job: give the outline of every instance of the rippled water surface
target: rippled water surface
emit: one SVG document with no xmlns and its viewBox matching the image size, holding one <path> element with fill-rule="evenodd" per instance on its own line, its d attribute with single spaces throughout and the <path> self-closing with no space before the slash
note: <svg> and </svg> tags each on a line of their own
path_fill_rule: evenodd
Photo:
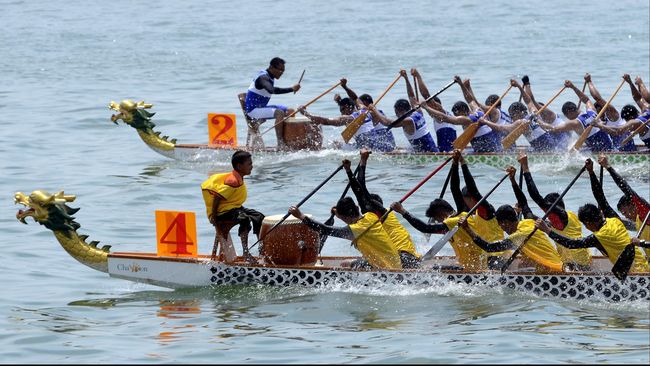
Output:
<svg viewBox="0 0 650 366">
<path fill-rule="evenodd" d="M 307 102 L 346 75 L 355 90 L 377 96 L 402 68 L 419 67 L 432 92 L 447 84 L 455 74 L 471 78 L 478 99 L 506 90 L 509 78 L 529 74 L 538 100 L 548 100 L 567 78 L 580 86 L 587 71 L 605 98 L 612 94 L 624 72 L 640 76 L 650 85 L 649 6 L 647 1 L 542 2 L 464 1 L 431 3 L 419 0 L 408 2 L 255 2 L 193 1 L 156 3 L 131 1 L 3 1 L 0 19 L 4 31 L 0 33 L 0 165 L 2 172 L 0 213 L 3 287 L 0 303 L 0 357 L 4 363 L 626 363 L 650 363 L 650 311 L 648 302 L 612 304 L 596 300 L 572 301 L 545 299 L 504 291 L 449 285 L 425 289 L 348 287 L 319 289 L 242 286 L 176 291 L 114 279 L 75 262 L 59 245 L 49 231 L 30 220 L 26 227 L 14 219 L 13 192 L 41 189 L 78 195 L 71 206 L 83 208 L 75 215 L 83 233 L 117 251 L 155 251 L 154 209 L 196 211 L 200 252 L 210 251 L 214 233 L 205 216 L 199 185 L 210 173 L 229 169 L 229 161 L 179 162 L 162 157 L 145 146 L 131 127 L 111 124 L 108 101 L 130 98 L 154 103 L 156 129 L 182 143 L 207 142 L 206 113 L 211 112 L 237 113 L 239 141 L 243 144 L 246 132 L 236 94 L 245 90 L 255 72 L 266 67 L 269 59 L 278 55 L 288 62 L 278 86 L 289 86 L 306 70 L 300 93 L 274 97 L 273 101 L 294 106 Z M 327 151 L 317 154 L 299 153 L 280 158 L 256 156 L 247 205 L 270 215 L 285 213 L 288 206 L 298 202 L 336 168 L 345 153 Z M 399 164 L 373 155 L 368 169 L 369 187 L 388 202 L 399 200 L 436 165 Z M 538 164 L 533 170 L 542 193 L 563 189 L 580 168 L 568 159 L 560 164 Z M 346 183 L 340 174 L 303 205 L 304 211 L 323 221 Z M 422 215 L 431 197 L 438 194 L 445 176 L 435 176 L 404 203 L 410 211 Z M 650 193 L 647 164 L 617 167 L 638 191 Z M 580 179 L 564 200 L 572 209 L 592 200 L 587 178 Z M 471 166 L 482 191 L 487 192 L 503 174 L 493 166 Z M 329 238 L 322 253 L 326 255 L 355 255 L 347 242 Z M 310 106 L 312 112 L 332 117 L 338 112 L 329 95 Z M 509 186 L 503 184 L 489 200 L 495 205 L 515 202 Z M 385 111 L 405 93 L 403 83 L 398 83 L 381 102 Z M 455 86 L 440 96 L 446 107 L 463 97 Z M 633 101 L 626 86 L 613 102 L 617 108 Z M 612 204 L 621 194 L 607 176 L 604 185 Z M 421 234 L 408 226 L 422 252 L 430 247 Z M 341 129 L 324 127 L 326 140 L 335 140 Z M 578 99 L 568 92 L 552 105 L 559 111 L 562 101 Z M 504 105 L 517 100 L 517 94 L 507 95 Z M 272 132 L 264 136 L 269 145 L 275 144 Z M 403 146 L 407 140 L 398 132 L 398 143 Z"/>
</svg>

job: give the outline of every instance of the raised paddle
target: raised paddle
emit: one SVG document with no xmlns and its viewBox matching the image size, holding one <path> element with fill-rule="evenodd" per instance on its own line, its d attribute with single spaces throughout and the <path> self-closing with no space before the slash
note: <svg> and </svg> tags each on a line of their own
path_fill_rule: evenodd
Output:
<svg viewBox="0 0 650 366">
<path fill-rule="evenodd" d="M 625 82 L 625 80 L 622 80 L 617 88 L 613 94 L 602 108 L 595 118 L 592 121 L 584 130 L 574 145 L 570 150 L 579 150 L 582 146 L 586 140 L 590 133 L 593 128 L 593 123 L 601 117 L 605 112 L 608 108 L 611 102 L 617 94 Z"/>
<path fill-rule="evenodd" d="M 457 82 L 453 81 L 449 83 L 444 87 L 433 95 L 432 95 L 423 102 L 416 106 L 411 108 L 411 109 L 392 122 L 387 126 L 387 130 L 389 130 L 397 126 L 397 124 L 401 122 L 405 119 L 407 118 L 418 109 L 421 108 L 422 103 L 427 103 L 450 87 Z"/>
<path fill-rule="evenodd" d="M 461 135 L 457 137 L 453 144 L 454 149 L 464 150 L 465 148 L 470 142 L 474 137 L 476 133 L 480 127 L 480 122 L 477 121 L 471 124 L 465 129 Z M 514 85 L 510 85 L 507 89 L 490 107 L 484 115 L 487 118 L 489 118 L 489 114 L 499 103 L 512 88 Z"/>
<path fill-rule="evenodd" d="M 367 109 L 362 112 L 350 123 L 349 123 L 341 134 L 345 142 L 348 143 L 364 122 L 368 113 Z M 374 102 L 373 104 L 376 106 L 386 94 L 396 83 L 400 79 L 401 75 L 398 75 L 394 80 Z"/>
<path fill-rule="evenodd" d="M 319 254 L 319 256 L 325 243 L 328 237 L 328 235 L 323 235 L 320 237 Z M 325 225 L 330 226 L 334 224 L 335 213 L 331 213 L 330 217 L 324 222 Z M 349 180 L 342 194 L 339 199 L 339 200 L 343 199 L 346 195 L 351 186 L 351 182 L 350 184 Z M 353 171 L 353 176 L 356 177 L 360 168 L 360 162 L 355 169 L 354 173 Z"/>
<path fill-rule="evenodd" d="M 306 107 L 310 105 L 337 87 L 341 84 L 340 81 L 334 85 L 304 105 Z M 263 135 L 273 129 L 273 128 L 281 123 L 283 123 L 288 119 L 294 116 L 298 111 L 297 108 L 296 110 L 282 120 L 260 134 L 260 136 Z"/>
<path fill-rule="evenodd" d="M 425 183 L 446 165 L 453 157 L 448 157 L 442 164 L 436 168 L 424 178 L 413 188 L 398 201 L 402 203 L 416 191 Z M 383 222 L 386 218 L 394 209 L 390 208 L 380 218 L 374 222 L 367 228 L 357 237 L 352 241 L 353 244 L 360 239 L 363 235 L 369 231 L 369 229 L 379 222 Z"/>
<path fill-rule="evenodd" d="M 631 140 L 638 134 L 640 133 L 643 128 L 647 126 L 650 122 L 650 119 L 648 119 L 648 120 L 644 122 L 638 127 L 628 136 L 623 140 L 622 141 L 620 145 L 623 146 L 629 142 Z"/>
<path fill-rule="evenodd" d="M 459 225 L 457 223 L 453 228 L 446 233 L 442 238 L 435 243 L 430 250 L 422 256 L 422 261 L 433 259 L 435 256 L 444 246 L 456 233 L 459 229 Z M 505 174 L 494 187 L 475 204 L 467 213 L 464 217 L 468 217 L 476 211 L 481 204 L 493 193 L 496 189 L 510 174 Z"/>
<path fill-rule="evenodd" d="M 577 175 L 573 179 L 570 183 L 547 210 L 541 219 L 545 220 L 559 202 L 574 184 L 586 169 L 586 165 L 581 168 L 581 169 Z M 510 257 L 502 267 L 501 271 L 502 275 L 508 268 L 516 258 L 519 253 L 537 230 L 539 228 L 535 227 L 535 228 L 524 240 L 521 245 L 518 246 Z"/>
<path fill-rule="evenodd" d="M 446 178 L 441 191 L 438 198 L 441 199 L 443 198 L 450 180 L 452 171 L 451 168 Z M 425 233 L 424 235 L 427 242 L 430 240 L 431 234 L 432 233 Z M 429 225 L 433 222 L 434 218 L 430 217 L 428 221 Z"/>
<path fill-rule="evenodd" d="M 297 84 L 300 85 L 303 78 L 306 70 L 304 69 L 301 75 Z M 297 91 L 292 92 L 295 94 Z"/>
<path fill-rule="evenodd" d="M 586 80 L 585 81 L 582 88 L 582 93 L 584 93 L 587 85 L 588 84 Z M 583 100 L 579 99 L 579 102 L 577 106 L 577 109 L 579 109 L 581 105 L 582 101 Z"/>
<path fill-rule="evenodd" d="M 533 118 L 535 118 L 555 100 L 566 88 L 566 86 L 564 86 L 545 104 L 537 111 L 533 112 L 529 121 L 518 126 L 506 136 L 502 140 L 502 146 L 506 149 L 510 148 L 511 145 L 525 132 Z"/>
<path fill-rule="evenodd" d="M 335 175 L 343 168 L 342 164 L 333 172 L 322 182 L 304 198 L 295 206 L 300 207 L 304 203 L 319 190 L 323 186 Z M 282 219 L 272 226 L 266 234 L 261 238 L 256 241 L 249 249 L 251 249 L 260 242 L 264 240 L 264 238 L 270 234 L 273 230 L 283 222 L 291 215 L 288 211 L 282 218 Z"/>
<path fill-rule="evenodd" d="M 524 174 L 523 169 L 520 169 L 519 172 L 519 179 L 518 183 L 519 189 L 523 191 L 523 186 Z M 518 217 L 521 220 L 523 216 L 523 210 L 519 212 Z"/>
<path fill-rule="evenodd" d="M 635 245 L 629 243 L 621 253 L 617 259 L 616 263 L 612 266 L 612 273 L 622 282 L 624 282 L 634 261 L 636 252 Z M 650 211 L 646 215 L 644 220 L 637 233 L 636 238 L 639 238 L 644 229 L 647 223 L 650 216 Z"/>
</svg>

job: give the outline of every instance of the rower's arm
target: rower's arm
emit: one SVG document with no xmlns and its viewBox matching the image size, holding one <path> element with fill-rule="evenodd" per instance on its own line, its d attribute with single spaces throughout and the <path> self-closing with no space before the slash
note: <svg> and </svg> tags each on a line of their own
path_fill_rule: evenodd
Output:
<svg viewBox="0 0 650 366">
<path fill-rule="evenodd" d="M 460 182 L 459 171 L 458 163 L 454 161 L 451 168 L 450 187 L 451 192 L 456 206 L 456 210 L 458 213 L 463 212 L 467 212 L 469 209 L 466 204 L 463 198 L 460 186 Z"/>
<path fill-rule="evenodd" d="M 413 69 L 412 73 L 416 78 L 418 87 L 421 95 L 422 95 L 423 99 L 428 99 L 431 95 L 423 80 L 421 76 L 417 70 Z"/>
<path fill-rule="evenodd" d="M 407 211 L 403 212 L 403 217 L 417 230 L 423 233 L 436 234 L 443 234 L 448 232 L 448 227 L 444 224 L 430 224 L 426 223 L 419 219 L 413 216 Z"/>
<path fill-rule="evenodd" d="M 573 90 L 578 97 L 581 102 L 584 103 L 587 108 L 588 109 L 595 110 L 595 107 L 588 97 L 570 81 L 566 81 L 564 85 Z"/>
<path fill-rule="evenodd" d="M 602 247 L 597 238 L 592 234 L 586 237 L 581 238 L 577 239 L 572 239 L 564 236 L 552 230 L 548 235 L 552 240 L 566 248 L 570 249 L 589 248 L 593 247 L 601 249 Z"/>
<path fill-rule="evenodd" d="M 292 88 L 282 88 L 274 87 L 268 75 L 261 75 L 255 82 L 255 87 L 258 89 L 262 89 L 266 90 L 269 94 L 284 94 L 295 91 Z"/>
<path fill-rule="evenodd" d="M 594 85 L 589 74 L 585 75 L 585 80 L 587 83 L 590 93 L 594 100 L 604 107 L 607 102 L 608 101 L 604 100 Z M 616 108 L 611 105 L 609 105 L 606 112 L 607 118 L 611 121 L 619 121 L 620 115 Z"/>
<path fill-rule="evenodd" d="M 344 227 L 337 227 L 325 225 L 314 220 L 308 217 L 306 217 L 301 221 L 312 229 L 318 232 L 321 236 L 325 235 L 332 236 L 344 239 L 353 240 L 354 236 L 352 230 L 347 225 Z"/>
<path fill-rule="evenodd" d="M 389 126 L 392 122 L 388 117 L 381 113 L 375 108 L 369 108 L 369 113 L 370 113 L 373 120 L 378 122 L 385 126 Z M 402 121 L 399 123 L 392 127 L 401 127 L 404 121 Z"/>
<path fill-rule="evenodd" d="M 451 116 L 439 111 L 435 109 L 427 109 L 430 115 L 435 118 L 442 122 L 446 122 L 451 124 L 458 125 L 465 127 L 469 126 L 473 122 L 470 118 L 466 116 Z"/>
<path fill-rule="evenodd" d="M 478 246 L 485 251 L 490 253 L 495 252 L 500 252 L 505 250 L 516 249 L 515 245 L 508 239 L 506 239 L 494 242 L 488 242 L 480 237 L 470 229 L 471 233 L 468 232 L 472 238 L 473 242 Z M 467 229 L 464 230 L 468 231 Z"/>
<path fill-rule="evenodd" d="M 347 82 L 344 86 L 343 82 L 341 85 L 346 92 L 346 93 L 351 100 L 356 103 L 358 99 L 358 97 L 356 93 L 350 88 L 347 86 Z"/>
<path fill-rule="evenodd" d="M 482 118 L 478 121 L 482 124 L 486 125 L 492 129 L 493 131 L 505 133 L 510 133 L 522 123 L 526 123 L 528 121 L 524 120 L 518 120 L 512 123 L 506 124 L 498 124 L 484 118 Z"/>
<path fill-rule="evenodd" d="M 472 198 L 478 201 L 482 199 L 482 196 L 479 191 L 477 187 L 474 179 L 466 163 L 462 163 L 461 165 L 465 182 L 468 192 Z M 495 212 L 493 206 L 485 199 L 478 208 L 477 212 L 483 219 L 488 220 L 494 217 Z"/>
<path fill-rule="evenodd" d="M 650 102 L 645 100 L 635 85 L 632 81 L 630 76 L 629 74 L 625 74 L 624 73 L 623 78 L 628 84 L 630 86 L 631 94 L 634 100 L 642 111 L 649 108 Z"/>
<path fill-rule="evenodd" d="M 343 115 L 338 117 L 330 118 L 323 117 L 314 115 L 306 111 L 302 114 L 313 122 L 321 125 L 338 126 L 344 126 L 348 124 L 348 123 L 352 121 L 352 117 L 347 115 Z"/>
<path fill-rule="evenodd" d="M 644 206 L 650 208 L 650 203 L 636 193 L 622 177 L 615 171 L 613 167 L 609 166 L 607 169 L 614 181 L 624 194 L 633 197 L 633 200 L 637 200 Z M 643 217 L 644 215 L 639 214 Z"/>
<path fill-rule="evenodd" d="M 406 73 L 406 71 L 404 71 L 402 75 L 405 81 L 408 98 L 410 104 L 412 108 L 417 106 L 418 102 L 416 98 L 415 99 L 415 94 L 410 82 L 410 81 Z"/>
<path fill-rule="evenodd" d="M 526 197 L 521 189 L 513 177 L 510 177 L 511 183 L 519 208 L 522 210 L 523 217 L 527 219 L 537 219 L 538 217 L 533 213 L 528 204 Z"/>
<path fill-rule="evenodd" d="M 636 85 L 637 84 L 639 92 L 643 98 L 647 103 L 650 103 L 650 92 L 643 82 L 641 78 L 637 76 L 635 80 Z"/>
<path fill-rule="evenodd" d="M 543 121 L 538 121 L 538 124 L 546 131 L 551 133 L 568 132 L 572 131 L 579 135 L 581 134 L 584 129 L 579 121 L 574 119 L 575 120 L 569 120 L 557 126 L 553 126 L 550 124 Z"/>
<path fill-rule="evenodd" d="M 608 203 L 604 194 L 602 186 L 599 181 L 599 179 L 596 175 L 592 169 L 589 173 L 592 192 L 597 202 L 600 209 L 606 217 L 610 218 L 613 217 L 620 218 L 618 215 Z"/>
<path fill-rule="evenodd" d="M 351 170 L 346 170 L 346 171 L 350 184 L 352 190 L 356 197 L 362 212 L 373 212 L 383 214 L 387 210 L 380 203 L 370 197 L 370 195 L 365 186 L 360 184 L 357 178 L 355 178 Z"/>
</svg>

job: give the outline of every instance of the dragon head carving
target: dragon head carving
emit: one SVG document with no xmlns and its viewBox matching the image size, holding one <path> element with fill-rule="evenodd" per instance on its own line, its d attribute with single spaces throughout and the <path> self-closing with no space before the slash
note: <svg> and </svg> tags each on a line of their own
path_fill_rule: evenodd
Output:
<svg viewBox="0 0 650 366">
<path fill-rule="evenodd" d="M 31 217 L 40 224 L 53 231 L 59 231 L 69 236 L 71 232 L 76 231 L 80 226 L 75 220 L 73 216 L 80 208 L 71 208 L 65 203 L 74 201 L 76 197 L 73 195 L 66 195 L 61 191 L 55 194 L 51 194 L 45 191 L 37 190 L 32 192 L 29 196 L 21 192 L 14 193 L 14 199 L 15 204 L 21 204 L 28 208 L 25 210 L 20 209 L 15 216 L 21 223 L 28 224 L 25 220 L 27 217 Z"/>
<path fill-rule="evenodd" d="M 136 102 L 130 99 L 126 99 L 119 103 L 112 101 L 109 104 L 109 108 L 120 113 L 111 115 L 111 121 L 117 125 L 120 119 L 126 124 L 136 129 L 146 144 L 157 149 L 168 150 L 173 149 L 176 143 L 177 139 L 168 140 L 169 136 L 160 136 L 160 132 L 156 132 L 152 129 L 156 126 L 150 119 L 156 114 L 146 110 L 154 106 L 143 101 Z"/>
</svg>

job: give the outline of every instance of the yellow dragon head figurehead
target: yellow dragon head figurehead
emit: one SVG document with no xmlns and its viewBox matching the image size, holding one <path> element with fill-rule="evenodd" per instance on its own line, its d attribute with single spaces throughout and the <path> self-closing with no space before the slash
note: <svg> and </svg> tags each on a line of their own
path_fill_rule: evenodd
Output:
<svg viewBox="0 0 650 366">
<path fill-rule="evenodd" d="M 53 195 L 45 191 L 35 190 L 28 196 L 21 192 L 15 193 L 14 198 L 15 204 L 19 203 L 27 207 L 27 210 L 19 210 L 15 216 L 21 223 L 28 224 L 25 220 L 28 217 L 32 217 L 35 221 L 51 230 L 66 233 L 77 229 L 81 226 L 74 221 L 73 215 L 80 209 L 68 207 L 65 203 L 74 201 L 76 197 L 73 195 L 66 195 L 61 191 Z"/>
<path fill-rule="evenodd" d="M 126 99 L 119 103 L 112 101 L 109 104 L 109 108 L 120 113 L 111 115 L 111 121 L 117 124 L 120 119 L 126 124 L 136 129 L 141 138 L 146 144 L 155 149 L 166 150 L 172 150 L 176 143 L 177 139 L 168 140 L 168 136 L 161 137 L 160 132 L 156 132 L 152 129 L 156 126 L 150 119 L 156 114 L 145 110 L 152 108 L 153 104 L 149 104 L 142 101 L 136 102 L 130 99 Z"/>
</svg>

